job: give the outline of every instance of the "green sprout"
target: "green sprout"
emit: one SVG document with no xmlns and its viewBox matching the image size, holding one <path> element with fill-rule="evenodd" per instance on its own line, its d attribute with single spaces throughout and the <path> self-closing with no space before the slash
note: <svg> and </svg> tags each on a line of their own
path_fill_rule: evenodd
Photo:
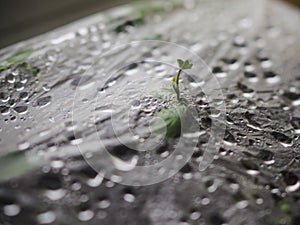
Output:
<svg viewBox="0 0 300 225">
<path fill-rule="evenodd" d="M 43 161 L 41 157 L 31 157 L 29 158 L 26 153 L 26 151 L 15 151 L 2 156 L 0 156 L 0 182 L 6 180 L 27 174 L 33 171 L 42 165 Z"/>
<path fill-rule="evenodd" d="M 32 54 L 34 50 L 32 49 L 23 49 L 25 50 L 21 50 L 13 55 L 7 59 L 5 60 L 4 64 L 0 65 L 0 72 L 8 69 L 12 66 L 18 63 L 22 63 Z"/>
<path fill-rule="evenodd" d="M 194 65 L 187 60 L 184 61 L 180 59 L 177 60 L 179 66 L 179 70 L 177 74 L 173 79 L 172 82 L 173 88 L 175 91 L 177 95 L 177 98 L 179 101 L 180 97 L 179 82 L 180 76 L 183 70 L 191 69 L 193 66 Z"/>
<path fill-rule="evenodd" d="M 181 119 L 185 117 L 187 109 L 185 105 L 181 104 L 175 104 L 177 105 L 173 107 L 168 109 L 164 109 L 157 113 L 156 115 L 156 119 L 154 122 L 153 130 L 156 135 L 159 136 L 164 135 L 168 139 L 176 138 L 180 136 L 181 134 Z M 177 62 L 178 62 L 179 70 L 177 74 L 173 79 L 172 82 L 173 88 L 175 91 L 177 95 L 177 100 L 180 100 L 180 96 L 179 83 L 180 76 L 183 70 L 191 69 L 194 65 L 187 60 L 183 61 L 185 60 L 178 59 Z M 162 95 L 163 100 L 171 101 L 172 97 L 166 99 L 166 96 L 168 96 L 172 96 L 168 94 L 167 95 Z"/>
<path fill-rule="evenodd" d="M 28 63 L 25 62 L 30 55 L 32 54 L 34 50 L 32 49 L 23 49 L 13 55 L 7 59 L 6 59 L 4 63 L 0 65 L 0 72 L 10 69 L 13 66 L 17 64 L 21 67 L 28 71 L 28 72 L 32 73 L 33 76 L 36 77 L 38 76 L 39 71 L 38 69 L 33 67 Z"/>
<path fill-rule="evenodd" d="M 183 5 L 181 1 L 175 0 L 167 0 L 169 1 L 165 1 L 154 3 L 149 4 L 144 2 L 138 2 L 133 4 L 129 6 L 127 15 L 112 18 L 110 14 L 107 17 L 107 22 L 111 24 L 117 22 L 121 19 L 128 18 L 112 30 L 116 31 L 116 33 L 127 32 L 129 26 L 130 27 L 139 27 L 143 25 L 147 22 L 147 17 L 153 15 L 160 13 L 167 12 L 171 10 L 175 10 Z"/>
</svg>

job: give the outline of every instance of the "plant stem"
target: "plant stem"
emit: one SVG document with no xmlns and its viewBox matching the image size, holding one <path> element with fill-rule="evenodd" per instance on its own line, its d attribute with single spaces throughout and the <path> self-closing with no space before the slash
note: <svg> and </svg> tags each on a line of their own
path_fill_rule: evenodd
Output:
<svg viewBox="0 0 300 225">
<path fill-rule="evenodd" d="M 182 72 L 182 68 L 181 70 L 180 68 L 177 74 L 173 79 L 173 87 L 177 95 L 177 98 L 179 101 L 180 97 L 179 82 L 180 76 Z"/>
<path fill-rule="evenodd" d="M 181 68 L 178 72 L 178 73 L 176 77 L 177 82 L 176 83 L 178 87 L 179 84 L 179 80 L 182 70 Z"/>
</svg>

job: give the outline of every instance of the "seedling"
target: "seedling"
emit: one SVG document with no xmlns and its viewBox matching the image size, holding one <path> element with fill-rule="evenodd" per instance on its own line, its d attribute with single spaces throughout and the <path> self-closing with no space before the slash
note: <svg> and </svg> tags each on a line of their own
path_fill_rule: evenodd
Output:
<svg viewBox="0 0 300 225">
<path fill-rule="evenodd" d="M 12 66 L 18 63 L 22 63 L 23 62 L 33 53 L 33 49 L 24 49 L 26 50 L 22 50 L 16 53 L 9 58 L 5 60 L 5 62 L 1 65 L 0 66 L 0 72 L 8 69 Z"/>
<path fill-rule="evenodd" d="M 34 50 L 32 49 L 23 49 L 13 55 L 7 59 L 5 61 L 1 66 L 0 64 L 0 72 L 10 69 L 13 66 L 18 64 L 19 66 L 24 68 L 25 69 L 29 72 L 33 74 L 34 77 L 37 77 L 39 70 L 33 67 L 29 64 L 25 62 L 30 55 L 32 54 Z"/>
<path fill-rule="evenodd" d="M 179 82 L 180 76 L 183 70 L 191 69 L 193 66 L 194 65 L 187 60 L 184 61 L 180 59 L 178 59 L 177 62 L 178 62 L 179 70 L 177 74 L 173 79 L 172 82 L 173 88 L 176 93 L 178 101 L 180 99 L 180 95 Z"/>
<path fill-rule="evenodd" d="M 180 104 L 171 108 L 167 109 L 164 109 L 156 114 L 156 118 L 153 128 L 155 134 L 159 136 L 164 135 L 168 139 L 176 138 L 180 136 L 181 132 L 181 119 L 185 117 L 186 112 L 186 108 L 187 109 L 185 105 L 180 103 Z M 173 88 L 175 91 L 177 95 L 177 100 L 180 100 L 180 95 L 179 82 L 180 76 L 183 70 L 191 69 L 194 65 L 187 60 L 184 61 L 178 58 L 177 63 L 178 61 L 179 70 L 176 76 L 173 78 L 172 83 Z"/>
</svg>

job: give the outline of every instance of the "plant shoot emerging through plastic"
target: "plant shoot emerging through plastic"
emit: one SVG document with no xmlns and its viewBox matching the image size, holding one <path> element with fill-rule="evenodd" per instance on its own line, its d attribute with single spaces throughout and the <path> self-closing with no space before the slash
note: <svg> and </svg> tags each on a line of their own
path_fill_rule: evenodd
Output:
<svg viewBox="0 0 300 225">
<path fill-rule="evenodd" d="M 185 116 L 187 107 L 179 101 L 180 99 L 180 95 L 179 82 L 180 76 L 183 70 L 191 69 L 194 65 L 187 60 L 184 61 L 178 58 L 177 63 L 178 61 L 179 70 L 177 74 L 172 80 L 172 85 L 174 90 L 175 90 L 179 103 L 175 103 L 172 108 L 164 109 L 156 114 L 156 119 L 153 128 L 155 134 L 158 135 L 164 135 L 166 139 L 170 139 L 179 137 L 181 134 L 181 124 L 182 120 Z"/>
</svg>

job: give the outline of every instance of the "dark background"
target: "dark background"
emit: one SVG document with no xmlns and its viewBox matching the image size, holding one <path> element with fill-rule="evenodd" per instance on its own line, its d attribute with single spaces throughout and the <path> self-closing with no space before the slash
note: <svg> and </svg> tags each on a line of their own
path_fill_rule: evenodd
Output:
<svg viewBox="0 0 300 225">
<path fill-rule="evenodd" d="M 14 43 L 37 35 L 46 32 L 55 28 L 92 14 L 106 9 L 127 3 L 132 2 L 132 0 L 0 0 L 0 48 L 1 48 Z M 286 0 L 296 5 L 300 6 L 300 0 Z"/>
</svg>

